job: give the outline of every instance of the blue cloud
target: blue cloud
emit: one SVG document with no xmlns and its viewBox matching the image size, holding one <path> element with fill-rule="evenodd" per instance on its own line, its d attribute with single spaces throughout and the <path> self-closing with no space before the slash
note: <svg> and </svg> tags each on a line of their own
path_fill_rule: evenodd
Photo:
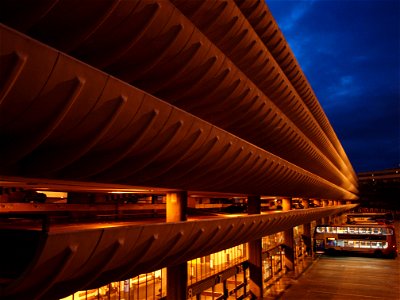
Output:
<svg viewBox="0 0 400 300">
<path fill-rule="evenodd" d="M 364 1 L 280 1 L 266 1 L 293 51 L 357 171 L 388 168 L 398 166 L 400 159 L 400 54 L 400 0 Z"/>
</svg>

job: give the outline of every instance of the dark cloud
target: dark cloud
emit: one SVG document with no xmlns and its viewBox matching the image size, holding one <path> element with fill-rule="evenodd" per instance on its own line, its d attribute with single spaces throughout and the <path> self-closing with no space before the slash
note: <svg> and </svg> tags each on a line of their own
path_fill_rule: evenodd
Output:
<svg viewBox="0 0 400 300">
<path fill-rule="evenodd" d="M 356 171 L 363 171 L 397 167 L 400 160 L 400 0 L 347 1 L 343 0 L 296 1 L 268 0 L 267 3 L 290 45 L 346 151 Z"/>
</svg>

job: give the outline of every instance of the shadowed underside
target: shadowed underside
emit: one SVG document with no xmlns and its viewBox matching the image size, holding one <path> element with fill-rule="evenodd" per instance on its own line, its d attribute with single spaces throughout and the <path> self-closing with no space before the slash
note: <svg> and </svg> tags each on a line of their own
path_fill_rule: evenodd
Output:
<svg viewBox="0 0 400 300">
<path fill-rule="evenodd" d="M 1 299 L 55 299 L 63 297 L 77 290 L 89 289 L 107 284 L 112 281 L 122 280 L 159 269 L 166 266 L 175 265 L 199 257 L 220 251 L 236 245 L 260 238 L 310 221 L 346 211 L 356 205 L 345 205 L 341 206 L 301 210 L 269 215 L 239 217 L 181 222 L 177 223 L 162 223 L 144 226 L 123 226 L 108 228 L 69 231 L 68 229 L 51 231 L 47 233 L 43 232 L 14 231 L 12 236 L 19 236 L 19 240 L 30 241 L 29 245 L 24 246 L 35 254 L 27 264 L 19 263 L 19 273 L 13 274 L 19 280 L 12 280 L 0 289 Z M 17 255 L 12 251 L 7 252 L 12 246 L 7 244 L 2 250 L 3 254 L 8 253 L 8 259 L 2 254 L 2 259 L 19 261 Z M 12 270 L 2 268 L 3 275 L 7 272 L 15 272 L 16 264 L 12 264 Z M 2 238 L 10 233 L 4 230 L 0 232 Z"/>
<path fill-rule="evenodd" d="M 266 6 L 250 1 L 235 3 L 231 1 L 70 1 L 6 1 L 1 4 L 1 21 L 32 38 L 2 27 L 2 61 L 0 121 L 0 134 L 5 146 L 1 150 L 1 175 L 107 182 L 221 192 L 232 192 L 250 194 L 273 194 L 355 200 L 357 189 L 354 172 L 329 124 L 286 43 L 281 37 L 271 47 L 272 39 L 281 35 Z M 90 65 L 84 64 L 64 54 L 64 52 Z M 285 45 L 277 54 L 276 49 L 281 44 Z"/>
<path fill-rule="evenodd" d="M 267 7 L 263 1 L 251 0 L 223 1 L 148 0 L 138 1 L 116 0 L 2 0 L 0 7 L 0 179 L 27 178 L 65 182 L 155 187 L 172 190 L 182 190 L 250 195 L 267 195 L 344 200 L 357 200 L 357 185 L 355 173 L 300 67 Z M 196 258 L 305 223 L 350 209 L 354 205 L 346 205 L 268 215 L 142 226 L 126 226 L 79 231 L 13 232 L 24 241 L 30 241 L 32 257 L 20 265 L 19 271 L 0 283 L 0 296 L 6 299 L 60 298 L 78 290 L 97 286 Z"/>
</svg>

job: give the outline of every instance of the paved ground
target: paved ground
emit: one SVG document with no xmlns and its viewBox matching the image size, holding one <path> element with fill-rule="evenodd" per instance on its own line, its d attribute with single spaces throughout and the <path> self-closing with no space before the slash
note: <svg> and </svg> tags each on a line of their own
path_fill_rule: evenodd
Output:
<svg viewBox="0 0 400 300">
<path fill-rule="evenodd" d="M 383 259 L 367 257 L 354 257 L 339 256 L 335 257 L 321 256 L 304 274 L 297 279 L 292 279 L 292 284 L 279 299 L 289 300 L 294 299 L 299 300 L 303 299 L 312 300 L 330 299 L 334 300 L 351 299 L 380 299 L 395 300 L 400 299 L 400 258 L 392 259 Z"/>
</svg>

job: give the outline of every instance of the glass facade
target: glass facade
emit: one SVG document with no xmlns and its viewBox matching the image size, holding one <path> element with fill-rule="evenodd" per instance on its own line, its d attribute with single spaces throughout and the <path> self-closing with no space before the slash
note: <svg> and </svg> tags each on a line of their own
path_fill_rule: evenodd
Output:
<svg viewBox="0 0 400 300">
<path fill-rule="evenodd" d="M 202 300 L 233 299 L 243 299 L 247 296 L 249 289 L 248 285 L 250 276 L 248 265 L 248 244 L 242 244 L 237 246 L 195 259 L 187 262 L 188 274 L 187 280 L 188 290 L 188 299 Z M 166 268 L 149 273 L 140 275 L 123 281 L 113 282 L 99 288 L 85 291 L 79 291 L 61 300 L 80 300 L 103 299 L 117 300 L 150 299 L 164 299 L 167 295 L 167 283 Z M 279 232 L 262 238 L 262 272 L 264 289 L 270 286 L 283 275 L 285 271 L 284 264 L 284 251 L 281 246 L 284 242 L 284 232 Z M 301 230 L 297 228 L 297 235 L 301 234 Z"/>
<path fill-rule="evenodd" d="M 61 300 L 90 300 L 99 299 L 122 300 L 137 300 L 156 299 L 160 299 L 166 296 L 166 268 L 141 275 L 122 281 L 113 282 L 99 288 L 85 291 L 79 291 Z"/>
<path fill-rule="evenodd" d="M 265 292 L 282 274 L 284 262 L 284 252 L 281 246 L 284 242 L 284 232 L 280 232 L 272 235 L 268 236 L 262 238 L 262 252 L 263 250 L 262 259 L 262 266 L 263 288 Z"/>
<path fill-rule="evenodd" d="M 303 225 L 300 225 L 293 228 L 293 232 L 295 251 L 294 250 L 295 256 L 295 262 L 294 260 L 295 266 L 297 266 L 302 265 L 304 262 L 304 258 L 306 254 L 304 240 L 303 242 L 304 229 Z"/>
<path fill-rule="evenodd" d="M 188 299 L 241 299 L 246 293 L 249 273 L 247 268 L 242 264 L 248 260 L 248 255 L 247 244 L 242 244 L 237 246 L 227 249 L 202 257 L 188 261 Z"/>
<path fill-rule="evenodd" d="M 249 274 L 249 269 L 240 264 L 236 269 L 237 273 L 232 276 L 228 277 L 229 275 L 224 279 L 224 275 L 222 274 L 218 277 L 222 279 L 221 280 L 212 284 L 207 288 L 201 291 L 200 291 L 194 287 L 189 287 L 188 299 L 195 300 L 211 300 L 234 299 L 244 299 L 247 295 L 248 290 Z M 198 287 L 201 287 L 201 281 L 200 284 Z"/>
<path fill-rule="evenodd" d="M 280 245 L 284 243 L 284 236 L 283 232 L 279 232 L 262 238 L 262 248 L 263 252 L 266 251 L 267 251 Z"/>
<path fill-rule="evenodd" d="M 188 262 L 188 284 L 189 286 L 195 283 L 211 276 L 219 273 L 225 270 L 230 267 L 240 264 L 248 259 L 247 254 L 247 244 L 242 244 L 237 246 L 214 253 L 207 256 L 202 257 L 194 259 Z"/>
</svg>

